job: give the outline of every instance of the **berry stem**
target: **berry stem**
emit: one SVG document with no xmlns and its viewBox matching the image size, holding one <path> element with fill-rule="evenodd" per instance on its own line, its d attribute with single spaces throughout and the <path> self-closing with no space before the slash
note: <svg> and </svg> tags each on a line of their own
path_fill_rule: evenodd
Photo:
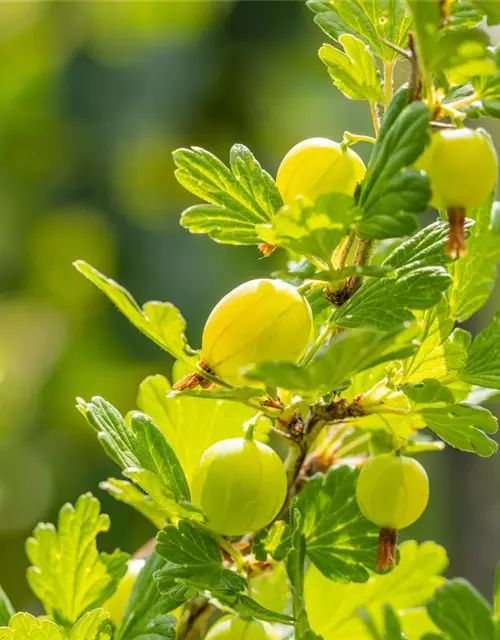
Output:
<svg viewBox="0 0 500 640">
<path fill-rule="evenodd" d="M 395 567 L 397 563 L 397 556 L 396 558 L 398 531 L 396 529 L 382 528 L 379 535 L 379 541 L 377 555 L 377 569 L 381 571 L 386 571 Z"/>
<path fill-rule="evenodd" d="M 449 232 L 446 248 L 446 254 L 453 259 L 455 259 L 466 256 L 467 251 L 465 241 L 465 208 L 448 208 Z"/>
</svg>

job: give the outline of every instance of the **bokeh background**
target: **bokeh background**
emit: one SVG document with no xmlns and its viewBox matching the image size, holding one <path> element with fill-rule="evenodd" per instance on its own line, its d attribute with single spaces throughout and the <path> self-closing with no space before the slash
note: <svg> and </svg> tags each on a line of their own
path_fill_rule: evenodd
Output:
<svg viewBox="0 0 500 640">
<path fill-rule="evenodd" d="M 341 137 L 344 130 L 371 134 L 367 105 L 343 98 L 332 85 L 315 52 L 325 39 L 302 1 L 254 1 L 106 2 L 88 0 L 67 2 L 0 2 L 0 353 L 0 581 L 17 608 L 37 608 L 26 586 L 24 542 L 38 521 L 53 521 L 61 505 L 92 489 L 112 518 L 112 530 L 99 540 L 103 549 L 121 548 L 133 552 L 153 534 L 148 522 L 98 489 L 98 483 L 117 471 L 104 455 L 93 434 L 74 407 L 76 396 L 102 395 L 124 412 L 134 407 L 137 385 L 148 373 L 170 373 L 170 359 L 128 324 L 98 291 L 73 270 L 72 261 L 81 257 L 126 286 L 140 302 L 152 299 L 173 301 L 188 319 L 190 342 L 198 347 L 205 318 L 216 301 L 233 286 L 280 265 L 281 256 L 262 261 L 255 249 L 216 245 L 205 237 L 193 236 L 178 226 L 180 211 L 196 201 L 174 181 L 171 151 L 181 146 L 203 145 L 225 160 L 233 142 L 245 143 L 272 174 L 289 147 L 307 136 Z M 465 575 L 488 595 L 495 565 L 500 556 L 500 462 L 449 451 L 424 460 L 432 476 L 432 501 L 424 519 L 408 533 L 422 540 L 431 538 L 448 546 L 451 575 Z M 497 294 L 468 328 L 477 331 L 500 304 Z M 488 127 L 500 143 L 499 129 Z"/>
</svg>

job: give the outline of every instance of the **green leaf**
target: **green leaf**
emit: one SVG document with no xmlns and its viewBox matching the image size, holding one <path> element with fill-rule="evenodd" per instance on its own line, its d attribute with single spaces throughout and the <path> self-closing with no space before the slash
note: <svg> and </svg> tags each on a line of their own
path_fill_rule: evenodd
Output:
<svg viewBox="0 0 500 640">
<path fill-rule="evenodd" d="M 476 222 L 467 241 L 467 256 L 453 264 L 452 273 L 454 281 L 451 291 L 451 301 L 454 317 L 460 322 L 464 322 L 483 306 L 492 293 L 496 277 L 496 266 L 500 256 L 500 203 L 495 202 L 491 196 L 481 207 L 468 212 Z"/>
<path fill-rule="evenodd" d="M 414 403 L 418 405 L 424 405 L 440 403 L 451 404 L 454 402 L 454 396 L 450 389 L 446 387 L 438 380 L 432 378 L 430 379 L 424 379 L 420 382 L 412 384 L 408 384 L 402 385 L 402 389 L 406 396 Z"/>
<path fill-rule="evenodd" d="M 498 429 L 497 420 L 488 410 L 482 407 L 463 404 L 451 404 L 444 407 L 432 407 L 423 409 L 419 412 L 428 427 L 443 440 L 452 446 L 463 451 L 472 452 L 485 457 L 493 455 L 499 446 L 490 438 L 486 434 L 496 433 Z"/>
<path fill-rule="evenodd" d="M 404 370 L 401 382 L 407 384 L 419 383 L 427 379 L 435 379 L 445 384 L 449 383 L 455 380 L 465 365 L 469 343 L 469 334 L 464 335 L 462 330 L 453 330 L 454 323 L 451 317 L 449 304 L 444 297 L 437 306 L 417 315 L 417 322 L 420 329 L 419 336 L 420 344 L 416 355 L 403 363 Z"/>
<path fill-rule="evenodd" d="M 331 580 L 358 582 L 368 581 L 370 570 L 374 570 L 378 543 L 379 528 L 367 521 L 360 511 L 356 499 L 356 485 L 358 473 L 346 465 L 332 469 L 324 476 L 319 474 L 310 479 L 297 498 L 296 503 L 301 512 L 303 520 L 302 529 L 305 540 L 307 556 L 322 573 Z"/>
<path fill-rule="evenodd" d="M 173 155 L 177 170 L 175 174 L 178 181 L 189 191 L 210 204 L 193 206 L 182 213 L 181 224 L 192 233 L 204 233 L 217 242 L 232 244 L 257 244 L 261 241 L 255 230 L 256 224 L 269 222 L 282 205 L 282 200 L 274 181 L 268 173 L 264 171 L 249 150 L 241 144 L 235 144 L 230 151 L 230 169 L 210 152 L 197 147 L 176 150 Z"/>
<path fill-rule="evenodd" d="M 268 529 L 264 529 L 257 533 L 253 541 L 253 552 L 257 560 L 262 561 L 267 561 L 268 554 L 277 561 L 284 560 L 290 549 L 292 538 L 292 531 L 289 525 L 282 520 L 278 520 Z"/>
<path fill-rule="evenodd" d="M 444 580 L 440 575 L 447 567 L 446 549 L 432 542 L 428 542 L 418 545 L 414 540 L 400 544 L 400 560 L 398 566 L 388 574 L 372 575 L 367 582 L 359 584 L 335 582 L 328 579 L 314 565 L 308 570 L 305 583 L 305 599 L 312 628 L 326 640 L 366 640 L 366 628 L 357 614 L 360 607 L 365 609 L 378 621 L 382 604 L 386 603 L 399 613 L 424 604 Z"/>
<path fill-rule="evenodd" d="M 286 568 L 292 595 L 293 614 L 295 621 L 294 629 L 295 635 L 299 640 L 307 638 L 315 638 L 314 634 L 310 626 L 304 598 L 304 585 L 305 571 L 306 549 L 305 538 L 302 531 L 303 520 L 301 512 L 294 499 L 290 511 L 291 546 L 287 555 L 286 562 Z"/>
<path fill-rule="evenodd" d="M 165 564 L 165 560 L 153 552 L 140 572 L 135 583 L 120 625 L 117 630 L 115 640 L 169 640 L 174 638 L 175 617 L 166 615 L 181 605 L 192 595 L 190 589 L 182 585 L 175 585 L 163 595 L 159 592 L 154 577 Z"/>
<path fill-rule="evenodd" d="M 284 206 L 276 215 L 270 225 L 260 225 L 256 227 L 261 237 L 267 242 L 287 249 L 305 257 L 313 256 L 322 260 L 327 268 L 330 263 L 332 253 L 341 240 L 348 232 L 351 225 L 360 214 L 359 210 L 355 208 L 353 199 L 349 196 L 342 194 L 336 193 L 320 196 L 313 205 L 306 198 L 298 198 L 290 205 Z"/>
<path fill-rule="evenodd" d="M 385 604 L 383 608 L 384 624 L 384 632 L 380 634 L 375 623 L 369 613 L 363 610 L 359 612 L 371 636 L 375 640 L 406 640 L 406 636 L 402 635 L 401 627 L 399 618 L 390 605 Z"/>
<path fill-rule="evenodd" d="M 427 610 L 430 617 L 437 627 L 451 639 L 456 640 L 495 640 L 495 629 L 490 604 L 464 579 L 454 579 L 439 588 L 427 604 Z"/>
<path fill-rule="evenodd" d="M 0 626 L 7 625 L 10 619 L 15 613 L 15 611 L 10 601 L 2 587 L 0 585 Z"/>
<path fill-rule="evenodd" d="M 359 234 L 364 235 L 363 230 L 372 228 L 367 237 L 393 237 L 394 229 L 406 232 L 409 227 L 408 217 L 400 214 L 423 213 L 427 209 L 431 194 L 429 179 L 424 173 L 409 169 L 422 153 L 429 142 L 429 132 L 430 112 L 422 102 L 408 103 L 410 96 L 408 89 L 401 89 L 394 97 L 389 107 L 368 165 L 366 176 L 360 190 L 359 205 L 364 209 L 364 220 L 359 226 Z M 392 215 L 396 216 L 396 224 L 389 223 L 384 235 L 384 223 Z M 378 235 L 374 235 L 374 228 L 379 230 Z M 414 221 L 409 224 L 414 228 Z"/>
<path fill-rule="evenodd" d="M 0 627 L 0 640 L 63 640 L 63 634 L 60 628 L 55 624 L 48 620 L 39 620 L 28 613 L 21 612 L 14 615 L 11 619 L 8 628 Z"/>
<path fill-rule="evenodd" d="M 479 29 L 461 28 L 441 30 L 441 12 L 439 2 L 435 1 L 421 2 L 417 0 L 408 0 L 408 4 L 412 12 L 416 36 L 416 41 L 419 58 L 423 67 L 430 73 L 447 71 L 451 82 L 459 84 L 468 80 L 471 75 L 486 75 L 494 73 L 495 66 L 488 48 L 489 39 L 487 35 Z"/>
<path fill-rule="evenodd" d="M 349 332 L 343 332 L 335 336 L 305 367 L 284 362 L 264 362 L 259 364 L 245 374 L 250 378 L 263 381 L 268 385 L 293 390 L 313 392 L 319 396 L 340 386 L 356 373 L 372 367 L 384 362 L 407 357 L 414 353 L 416 347 L 410 340 L 394 347 L 395 334 L 401 331 L 383 334 L 373 329 L 360 329 Z"/>
<path fill-rule="evenodd" d="M 396 213 L 386 213 L 382 211 L 380 213 L 359 223 L 357 230 L 359 235 L 364 238 L 376 240 L 390 238 L 398 238 L 411 235 L 419 230 L 419 224 L 417 219 L 413 214 L 409 214 L 401 211 Z"/>
<path fill-rule="evenodd" d="M 345 53 L 330 45 L 326 44 L 319 49 L 319 57 L 326 66 L 335 86 L 350 99 L 361 100 L 367 100 L 372 103 L 377 102 L 383 102 L 382 84 L 372 55 L 367 45 L 353 35 L 347 33 L 339 36 L 338 40 Z"/>
<path fill-rule="evenodd" d="M 176 358 L 190 364 L 195 362 L 196 352 L 189 347 L 185 335 L 186 323 L 180 312 L 176 307 L 169 303 L 153 301 L 145 303 L 141 308 L 127 290 L 113 280 L 105 276 L 84 261 L 79 260 L 74 263 L 75 268 L 100 289 L 132 324 L 160 347 Z"/>
<path fill-rule="evenodd" d="M 237 600 L 233 607 L 240 615 L 247 617 L 252 617 L 272 623 L 289 624 L 293 624 L 293 618 L 288 615 L 269 610 L 261 605 L 253 599 L 245 595 L 239 594 Z"/>
<path fill-rule="evenodd" d="M 100 442 L 107 453 L 123 470 L 132 471 L 142 488 L 149 493 L 151 483 L 155 478 L 165 498 L 161 503 L 169 510 L 182 501 L 189 501 L 190 494 L 186 478 L 174 451 L 163 434 L 149 417 L 136 411 L 132 414 L 129 425 L 112 405 L 101 398 L 95 397 L 88 403 L 79 399 L 78 407 L 89 423 L 97 431 Z M 144 470 L 140 477 L 146 480 L 146 486 L 140 483 L 140 479 L 136 471 Z"/>
<path fill-rule="evenodd" d="M 444 254 L 448 233 L 448 222 L 440 221 L 425 228 L 398 246 L 386 259 L 383 264 L 394 269 L 397 278 L 385 279 L 367 279 L 354 295 L 337 311 L 334 317 L 335 323 L 343 327 L 350 328 L 369 326 L 382 330 L 389 330 L 415 319 L 415 315 L 409 310 L 424 310 L 440 303 L 442 292 L 448 288 L 451 283 L 451 278 L 444 268 L 451 261 Z M 471 223 L 467 222 L 466 228 L 470 229 Z M 380 305 L 380 300 L 384 300 L 384 304 Z"/>
<path fill-rule="evenodd" d="M 74 626 L 69 634 L 68 640 L 103 640 L 111 638 L 112 627 L 110 621 L 110 617 L 108 613 L 102 609 L 96 609 L 84 615 Z"/>
<path fill-rule="evenodd" d="M 110 478 L 106 481 L 99 484 L 100 488 L 106 491 L 117 500 L 130 506 L 140 513 L 151 522 L 159 529 L 161 529 L 169 515 L 167 511 L 162 509 L 160 505 L 152 500 L 151 497 L 139 490 L 136 486 L 125 480 Z"/>
<path fill-rule="evenodd" d="M 482 11 L 487 15 L 488 25 L 495 25 L 500 23 L 500 6 L 496 0 L 474 0 L 474 2 L 479 8 Z"/>
<path fill-rule="evenodd" d="M 162 593 L 170 589 L 174 581 L 202 590 L 208 590 L 227 595 L 236 595 L 245 589 L 246 582 L 241 575 L 223 567 L 223 560 L 221 552 L 217 544 L 210 534 L 192 522 L 181 520 L 177 527 L 173 525 L 168 525 L 160 531 L 157 537 L 156 552 L 167 561 L 163 568 L 159 571 L 157 576 L 159 588 Z"/>
<path fill-rule="evenodd" d="M 468 356 L 466 364 L 461 376 L 462 380 L 471 384 L 493 389 L 500 389 L 500 311 L 493 319 L 489 326 L 479 333 L 473 341 Z"/>
<path fill-rule="evenodd" d="M 161 375 L 149 376 L 140 384 L 137 402 L 139 409 L 150 416 L 161 430 L 174 450 L 189 482 L 205 450 L 218 441 L 241 436 L 243 424 L 255 414 L 255 410 L 237 403 L 221 399 L 209 392 L 202 398 L 189 396 L 184 392 L 172 397 L 167 397 L 171 390 L 170 382 Z M 252 392 L 261 395 L 259 390 Z"/>
<path fill-rule="evenodd" d="M 406 9 L 405 3 L 393 0 L 308 0 L 307 5 L 316 15 L 314 19 L 316 23 L 327 35 L 337 41 L 342 34 L 348 33 L 359 37 L 370 46 L 376 55 L 383 60 L 389 62 L 394 61 L 398 56 L 398 52 L 384 44 L 386 40 L 399 47 L 406 47 L 411 19 Z"/>
<path fill-rule="evenodd" d="M 66 625 L 75 623 L 82 615 L 104 603 L 114 592 L 119 581 L 127 570 L 128 554 L 117 551 L 110 555 L 97 552 L 96 539 L 99 533 L 108 531 L 110 525 L 109 516 L 100 513 L 100 502 L 90 494 L 85 494 L 78 499 L 74 507 L 70 503 L 63 506 L 59 513 L 57 530 L 52 524 L 39 524 L 35 529 L 33 535 L 26 543 L 26 552 L 32 565 L 28 570 L 27 577 L 32 591 L 40 599 L 49 615 L 56 621 Z"/>
</svg>

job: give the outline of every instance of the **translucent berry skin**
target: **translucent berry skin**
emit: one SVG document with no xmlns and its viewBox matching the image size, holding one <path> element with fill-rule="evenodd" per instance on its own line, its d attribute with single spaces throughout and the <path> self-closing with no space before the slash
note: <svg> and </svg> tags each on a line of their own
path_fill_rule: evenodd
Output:
<svg viewBox="0 0 500 640">
<path fill-rule="evenodd" d="M 278 170 L 276 182 L 285 204 L 291 204 L 299 195 L 306 197 L 314 202 L 320 195 L 331 193 L 341 193 L 347 195 L 353 195 L 356 186 L 364 177 L 366 170 L 364 163 L 358 155 L 349 148 L 343 150 L 339 144 L 326 138 L 317 137 L 305 140 L 294 146 L 284 157 Z"/>
<path fill-rule="evenodd" d="M 280 637 L 270 624 L 261 621 L 253 620 L 245 620 L 241 618 L 232 616 L 228 616 L 221 619 L 212 626 L 204 640 L 279 640 Z"/>
<path fill-rule="evenodd" d="M 205 325 L 202 342 L 202 356 L 207 365 L 221 378 L 234 386 L 246 386 L 252 383 L 241 374 L 242 369 L 252 364 L 268 360 L 276 360 L 296 362 L 302 357 L 312 337 L 313 327 L 312 312 L 306 299 L 290 284 L 278 280 L 258 279 L 242 284 L 222 298 L 212 311 Z"/>
<path fill-rule="evenodd" d="M 425 171 L 430 178 L 432 191 L 431 205 L 439 209 L 467 209 L 479 206 L 488 198 L 496 183 L 498 170 L 497 154 L 491 141 L 483 131 L 464 128 L 440 130 L 432 135 L 431 143 L 416 164 L 416 168 Z"/>
<path fill-rule="evenodd" d="M 413 524 L 424 513 L 429 497 L 429 483 L 427 474 L 423 466 L 419 462 L 412 458 L 390 454 L 381 454 L 370 459 L 359 475 L 356 492 L 357 500 L 360 510 L 368 520 L 383 528 L 400 530 Z"/>
<path fill-rule="evenodd" d="M 192 496 L 194 504 L 201 508 L 207 517 L 209 526 L 218 533 L 229 536 L 238 536 L 257 531 L 268 525 L 278 514 L 285 500 L 287 489 L 287 481 L 284 466 L 278 455 L 267 445 L 243 438 L 235 438 L 221 441 L 211 446 L 203 455 L 193 477 L 192 486 Z"/>
<path fill-rule="evenodd" d="M 136 581 L 138 575 L 145 563 L 145 559 L 131 559 L 128 563 L 128 569 L 126 574 L 119 583 L 117 589 L 111 598 L 103 605 L 103 609 L 110 614 L 111 620 L 115 626 L 118 626 L 122 619 L 125 612 L 128 601 Z"/>
</svg>

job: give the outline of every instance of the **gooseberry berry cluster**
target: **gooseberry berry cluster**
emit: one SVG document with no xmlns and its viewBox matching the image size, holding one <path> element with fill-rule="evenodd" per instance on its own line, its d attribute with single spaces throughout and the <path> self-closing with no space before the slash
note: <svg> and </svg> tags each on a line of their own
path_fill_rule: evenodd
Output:
<svg viewBox="0 0 500 640">
<path fill-rule="evenodd" d="M 467 22 L 491 16 L 484 3 L 440 2 L 310 2 L 320 25 L 336 44 L 319 50 L 335 85 L 350 99 L 368 101 L 375 137 L 347 132 L 340 142 L 317 136 L 295 144 L 284 156 L 273 179 L 245 146 L 234 145 L 228 166 L 202 148 L 181 149 L 173 153 L 179 182 L 204 202 L 185 210 L 180 223 L 194 233 L 203 233 L 220 243 L 256 246 L 255 257 L 286 255 L 270 278 L 252 279 L 234 288 L 217 303 L 206 320 L 199 351 L 189 346 L 181 313 L 170 303 L 148 302 L 141 308 L 125 289 L 80 260 L 75 266 L 105 293 L 139 330 L 174 357 L 173 382 L 158 374 L 141 383 L 137 410 L 125 416 L 100 397 L 77 405 L 126 479 L 105 482 L 108 492 L 146 516 L 159 530 L 145 558 L 97 554 L 94 537 L 108 526 L 91 496 L 61 510 L 59 529 L 40 527 L 28 544 L 31 585 L 61 637 L 79 638 L 72 625 L 98 629 L 88 640 L 171 640 L 261 640 L 292 637 L 298 640 L 438 638 L 455 640 L 457 592 L 472 619 L 481 609 L 481 638 L 467 634 L 469 640 L 493 640 L 498 621 L 472 588 L 441 578 L 443 550 L 434 545 L 398 544 L 398 532 L 417 522 L 430 500 L 430 481 L 417 456 L 449 446 L 486 457 L 496 452 L 496 419 L 476 402 L 500 390 L 499 317 L 476 339 L 453 323 L 465 321 L 488 300 L 500 251 L 497 237 L 499 204 L 493 202 L 498 165 L 494 144 L 485 131 L 464 125 L 467 115 L 500 115 L 500 58 Z M 83 573 L 89 591 L 67 606 L 67 594 L 59 585 L 77 584 Z M 410 80 L 395 89 L 394 64 L 406 57 Z M 437 220 L 420 230 L 416 215 L 438 209 Z M 370 143 L 366 166 L 352 145 Z M 18 640 L 15 622 L 0 638 Z M 412 589 L 413 572 L 419 576 L 418 588 Z"/>
</svg>

